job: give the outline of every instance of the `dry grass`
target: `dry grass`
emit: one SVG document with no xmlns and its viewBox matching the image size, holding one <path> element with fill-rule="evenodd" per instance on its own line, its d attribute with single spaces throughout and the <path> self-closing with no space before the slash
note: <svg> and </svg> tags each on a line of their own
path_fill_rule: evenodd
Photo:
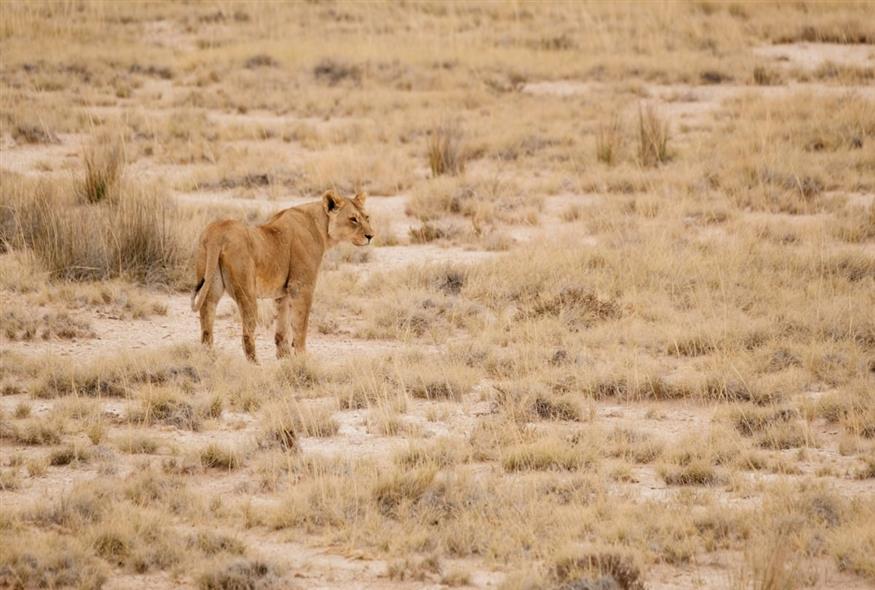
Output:
<svg viewBox="0 0 875 590">
<path fill-rule="evenodd" d="M 59 420 L 48 421 L 37 419 L 29 419 L 12 425 L 8 431 L 0 431 L 3 437 L 23 445 L 53 445 L 61 442 L 61 437 L 64 431 L 63 423 Z"/>
<path fill-rule="evenodd" d="M 101 561 L 90 555 L 77 543 L 56 534 L 32 535 L 23 540 L 19 539 L 13 544 L 9 538 L 4 539 L 2 555 L 3 571 L 0 575 L 0 581 L 11 587 L 57 587 L 75 585 L 82 588 L 101 588 L 107 579 L 107 569 Z"/>
<path fill-rule="evenodd" d="M 587 459 L 583 451 L 570 446 L 562 441 L 546 439 L 537 442 L 510 448 L 502 459 L 502 464 L 505 470 L 510 471 L 543 470 L 564 470 L 573 471 L 581 468 L 586 464 Z"/>
<path fill-rule="evenodd" d="M 239 468 L 244 460 L 239 451 L 216 444 L 210 444 L 202 449 L 199 453 L 199 459 L 204 468 L 210 468 L 228 470 L 233 470 Z"/>
<path fill-rule="evenodd" d="M 89 322 L 77 318 L 65 312 L 45 311 L 36 310 L 30 307 L 8 306 L 0 315 L 4 328 L 4 336 L 8 339 L 14 341 L 19 340 L 23 341 L 61 339 L 92 338 L 95 334 Z"/>
<path fill-rule="evenodd" d="M 188 586 L 206 588 L 280 588 L 298 585 L 479 586 L 521 589 L 641 588 L 668 580 L 682 587 L 811 588 L 863 587 L 875 580 L 872 487 L 875 477 L 872 294 L 875 290 L 872 71 L 865 51 L 875 32 L 861 4 L 795 3 L 504 4 L 491 2 L 261 5 L 209 1 L 195 4 L 14 2 L 0 10 L 0 124 L 6 133 L 0 186 L 0 587 Z M 188 314 L 191 245 L 205 224 L 223 216 L 258 223 L 280 207 L 333 187 L 343 193 L 365 188 L 381 248 L 337 248 L 323 264 L 315 298 L 308 354 L 251 367 L 240 358 L 236 310 L 222 302 L 213 352 L 197 348 L 196 317 Z M 270 301 L 259 317 L 258 347 L 272 346 Z"/>
<path fill-rule="evenodd" d="M 228 563 L 221 561 L 213 564 L 197 577 L 197 586 L 202 590 L 230 590 L 240 588 L 250 588 L 254 590 L 264 590 L 275 587 L 279 584 L 279 577 L 275 567 L 262 561 L 254 560 L 239 559 Z"/>
<path fill-rule="evenodd" d="M 621 551 L 605 550 L 579 553 L 570 551 L 556 557 L 552 566 L 553 570 L 553 576 L 557 582 L 572 586 L 617 587 L 623 590 L 643 590 L 644 586 L 640 569 L 633 555 L 625 554 Z"/>
<path fill-rule="evenodd" d="M 93 204 L 118 198 L 118 190 L 124 170 L 124 158 L 121 145 L 113 140 L 105 138 L 99 138 L 86 152 L 83 159 L 85 171 L 84 179 L 77 188 L 77 195 L 80 202 Z"/>
<path fill-rule="evenodd" d="M 291 402 L 283 399 L 263 409 L 265 428 L 268 438 L 272 438 L 280 442 L 283 447 L 293 447 L 292 443 L 296 436 L 300 436 L 324 438 L 333 436 L 338 433 L 339 425 L 333 417 L 334 408 L 324 405 L 309 404 L 305 402 Z"/>
<path fill-rule="evenodd" d="M 143 433 L 137 433 L 132 431 L 123 435 L 117 440 L 116 445 L 122 452 L 133 454 L 154 454 L 159 449 L 160 444 L 155 438 Z"/>
<path fill-rule="evenodd" d="M 780 83 L 780 74 L 774 70 L 765 66 L 757 65 L 753 71 L 753 79 L 756 84 L 766 86 L 774 85 Z"/>
<path fill-rule="evenodd" d="M 596 154 L 597 160 L 610 166 L 614 164 L 619 157 L 623 139 L 623 132 L 619 115 L 613 114 L 607 123 L 600 124 L 596 136 Z"/>
<path fill-rule="evenodd" d="M 667 120 L 659 114 L 653 104 L 646 107 L 639 107 L 638 116 L 638 155 L 640 163 L 644 166 L 654 166 L 667 162 L 669 158 L 668 144 L 669 136 L 669 125 Z"/>
<path fill-rule="evenodd" d="M 453 121 L 446 121 L 432 128 L 427 147 L 428 163 L 433 177 L 437 177 L 445 174 L 456 175 L 463 173 L 465 168 L 466 156 L 465 149 L 463 145 L 463 135 L 460 123 Z"/>
<path fill-rule="evenodd" d="M 89 280 L 121 277 L 146 283 L 170 283 L 179 280 L 184 258 L 173 206 L 153 189 L 129 184 L 118 188 L 118 196 L 83 205 L 76 204 L 64 192 L 70 188 L 63 185 L 14 179 L 0 191 L 0 204 L 9 212 L 9 224 L 4 226 L 3 240 L 15 246 L 31 248 L 43 266 L 54 278 Z"/>
</svg>

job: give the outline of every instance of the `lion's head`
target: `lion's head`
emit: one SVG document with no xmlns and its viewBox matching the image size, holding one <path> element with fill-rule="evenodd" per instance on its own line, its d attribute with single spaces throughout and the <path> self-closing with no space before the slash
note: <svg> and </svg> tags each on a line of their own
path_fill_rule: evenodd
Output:
<svg viewBox="0 0 875 590">
<path fill-rule="evenodd" d="M 328 227 L 329 239 L 335 243 L 347 241 L 357 246 L 364 246 L 370 243 L 374 235 L 370 222 L 369 216 L 364 209 L 366 195 L 360 191 L 352 198 L 339 196 L 331 190 L 323 195 L 323 206 L 329 220 Z"/>
</svg>

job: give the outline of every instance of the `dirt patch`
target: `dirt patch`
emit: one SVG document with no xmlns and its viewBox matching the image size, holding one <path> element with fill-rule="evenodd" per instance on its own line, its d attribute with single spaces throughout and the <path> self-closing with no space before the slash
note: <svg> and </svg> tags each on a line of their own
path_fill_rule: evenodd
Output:
<svg viewBox="0 0 875 590">
<path fill-rule="evenodd" d="M 601 84 L 588 82 L 583 82 L 571 80 L 561 80 L 557 81 L 547 81 L 528 83 L 522 86 L 522 91 L 529 94 L 551 96 L 565 97 L 589 94 L 602 86 Z"/>
<path fill-rule="evenodd" d="M 754 55 L 772 60 L 782 65 L 798 67 L 809 70 L 814 70 L 828 62 L 836 64 L 865 67 L 875 65 L 875 47 L 868 45 L 863 45 L 828 43 L 790 43 L 761 46 L 753 49 Z"/>
</svg>

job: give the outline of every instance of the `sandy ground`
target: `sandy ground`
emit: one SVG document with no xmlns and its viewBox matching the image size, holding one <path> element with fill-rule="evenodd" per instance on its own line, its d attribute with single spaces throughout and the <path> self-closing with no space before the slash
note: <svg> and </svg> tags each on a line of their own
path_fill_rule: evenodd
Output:
<svg viewBox="0 0 875 590">
<path fill-rule="evenodd" d="M 188 295 L 157 292 L 153 295 L 167 305 L 167 313 L 140 320 L 122 320 L 89 310 L 75 312 L 90 320 L 97 337 L 67 341 L 12 342 L 0 339 L 0 350 L 36 357 L 70 357 L 85 362 L 114 352 L 133 351 L 197 341 L 199 329 L 197 316 L 190 310 Z M 299 588 L 431 588 L 422 582 L 394 582 L 385 578 L 386 562 L 337 547 L 316 546 L 281 532 L 248 531 L 238 534 L 262 554 L 292 568 Z M 731 85 L 705 86 L 650 86 L 647 90 L 651 99 L 659 102 L 673 118 L 702 123 L 726 100 L 749 92 L 776 96 L 799 92 L 830 94 L 854 93 L 875 99 L 875 87 L 830 87 L 808 84 L 774 87 Z M 690 432 L 709 428 L 714 410 L 686 402 L 657 404 L 593 403 L 594 418 L 606 429 L 631 425 L 671 443 Z M 27 175 L 66 174 L 79 163 L 82 135 L 61 135 L 56 145 L 16 145 L 9 136 L 3 138 L 0 167 Z M 336 414 L 341 427 L 335 438 L 302 440 L 303 452 L 384 457 L 406 444 L 402 437 L 379 436 L 366 431 L 364 411 L 347 411 Z M 403 245 L 373 249 L 368 262 L 343 267 L 365 274 L 408 266 L 445 262 L 475 263 L 496 255 L 491 252 L 431 245 Z M 860 65 L 873 63 L 872 47 L 795 44 L 756 48 L 755 54 L 812 69 L 827 61 Z M 444 404 L 448 420 L 430 423 L 425 416 L 430 407 L 441 402 L 413 402 L 406 417 L 429 435 L 466 436 L 480 416 L 493 410 L 473 394 L 459 404 Z M 698 563 L 679 567 L 659 566 L 648 575 L 651 589 L 708 588 L 727 583 L 730 573 L 720 564 Z M 214 441 L 231 442 L 252 439 L 258 426 L 250 415 L 227 413 L 222 420 L 197 433 L 163 429 L 158 436 L 167 443 L 183 446 Z M 564 231 L 558 215 L 570 205 L 589 206 L 606 198 L 601 195 L 566 193 L 546 198 L 540 225 L 512 228 L 513 239 L 532 242 L 553 239 Z M 97 466 L 75 469 L 53 469 L 20 492 L 3 493 L 4 505 L 24 505 L 61 494 L 75 483 L 96 476 Z M 304 202 L 300 197 L 239 199 L 234 190 L 172 192 L 181 206 L 226 206 L 250 209 L 265 213 Z M 403 347 L 402 343 L 322 334 L 312 329 L 308 344 L 312 355 L 323 358 L 390 351 Z M 418 223 L 405 215 L 406 194 L 370 198 L 369 207 L 373 215 L 382 217 L 399 236 Z M 240 334 L 235 305 L 227 296 L 220 304 L 216 330 L 217 349 L 240 355 Z M 598 97 L 604 90 L 598 83 L 563 80 L 526 84 L 522 90 L 533 95 Z M 826 442 L 799 468 L 810 471 L 826 461 L 842 472 L 851 461 L 837 453 L 839 429 L 818 423 L 816 434 Z M 620 485 L 642 498 L 659 498 L 675 492 L 649 466 L 635 469 L 635 481 Z M 138 576 L 120 574 L 108 583 L 107 588 L 153 588 L 178 587 L 166 574 Z M 210 112 L 209 119 L 217 124 L 285 124 L 293 121 L 283 115 L 252 113 L 246 115 Z M 184 166 L 157 167 L 145 159 L 132 164 L 131 174 L 159 175 L 172 182 L 190 173 Z M 233 476 L 197 475 L 192 486 L 233 491 L 243 483 Z M 473 561 L 467 564 L 473 587 L 494 587 L 503 577 Z M 275 362 L 271 330 L 258 328 L 257 353 L 265 366 Z M 849 495 L 875 493 L 872 481 L 851 482 L 845 479 L 836 488 Z M 174 90 L 168 81 L 158 81 L 139 92 L 162 95 L 161 101 L 170 101 Z M 854 578 L 838 577 L 823 587 L 864 588 L 865 584 Z M 113 458 L 121 474 L 135 469 L 134 459 L 117 453 Z M 0 398 L 4 412 L 10 411 L 27 396 L 13 395 Z M 284 152 L 277 157 L 289 159 L 300 156 L 301 147 L 282 143 Z M 126 106 L 94 107 L 95 114 L 126 114 Z M 33 414 L 44 415 L 52 408 L 52 401 L 34 401 Z M 155 29 L 159 42 L 177 43 L 174 32 Z M 133 112 L 161 116 L 162 108 L 133 107 Z M 121 415 L 126 402 L 116 402 L 105 411 Z M 725 502 L 745 501 L 726 492 Z M 313 125 L 333 125 L 333 121 L 311 120 Z M 873 195 L 852 196 L 865 203 Z M 253 502 L 270 500 L 254 495 Z"/>
</svg>

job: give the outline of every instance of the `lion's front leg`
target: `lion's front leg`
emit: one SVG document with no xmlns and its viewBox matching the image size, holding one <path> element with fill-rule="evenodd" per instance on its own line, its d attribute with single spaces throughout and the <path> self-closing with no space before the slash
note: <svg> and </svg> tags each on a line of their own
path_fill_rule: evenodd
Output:
<svg viewBox="0 0 875 590">
<path fill-rule="evenodd" d="M 291 351 L 288 339 L 288 332 L 290 321 L 290 309 L 291 299 L 288 295 L 276 300 L 276 326 L 275 341 L 277 349 L 276 352 L 278 359 L 284 358 L 290 356 Z"/>
</svg>

